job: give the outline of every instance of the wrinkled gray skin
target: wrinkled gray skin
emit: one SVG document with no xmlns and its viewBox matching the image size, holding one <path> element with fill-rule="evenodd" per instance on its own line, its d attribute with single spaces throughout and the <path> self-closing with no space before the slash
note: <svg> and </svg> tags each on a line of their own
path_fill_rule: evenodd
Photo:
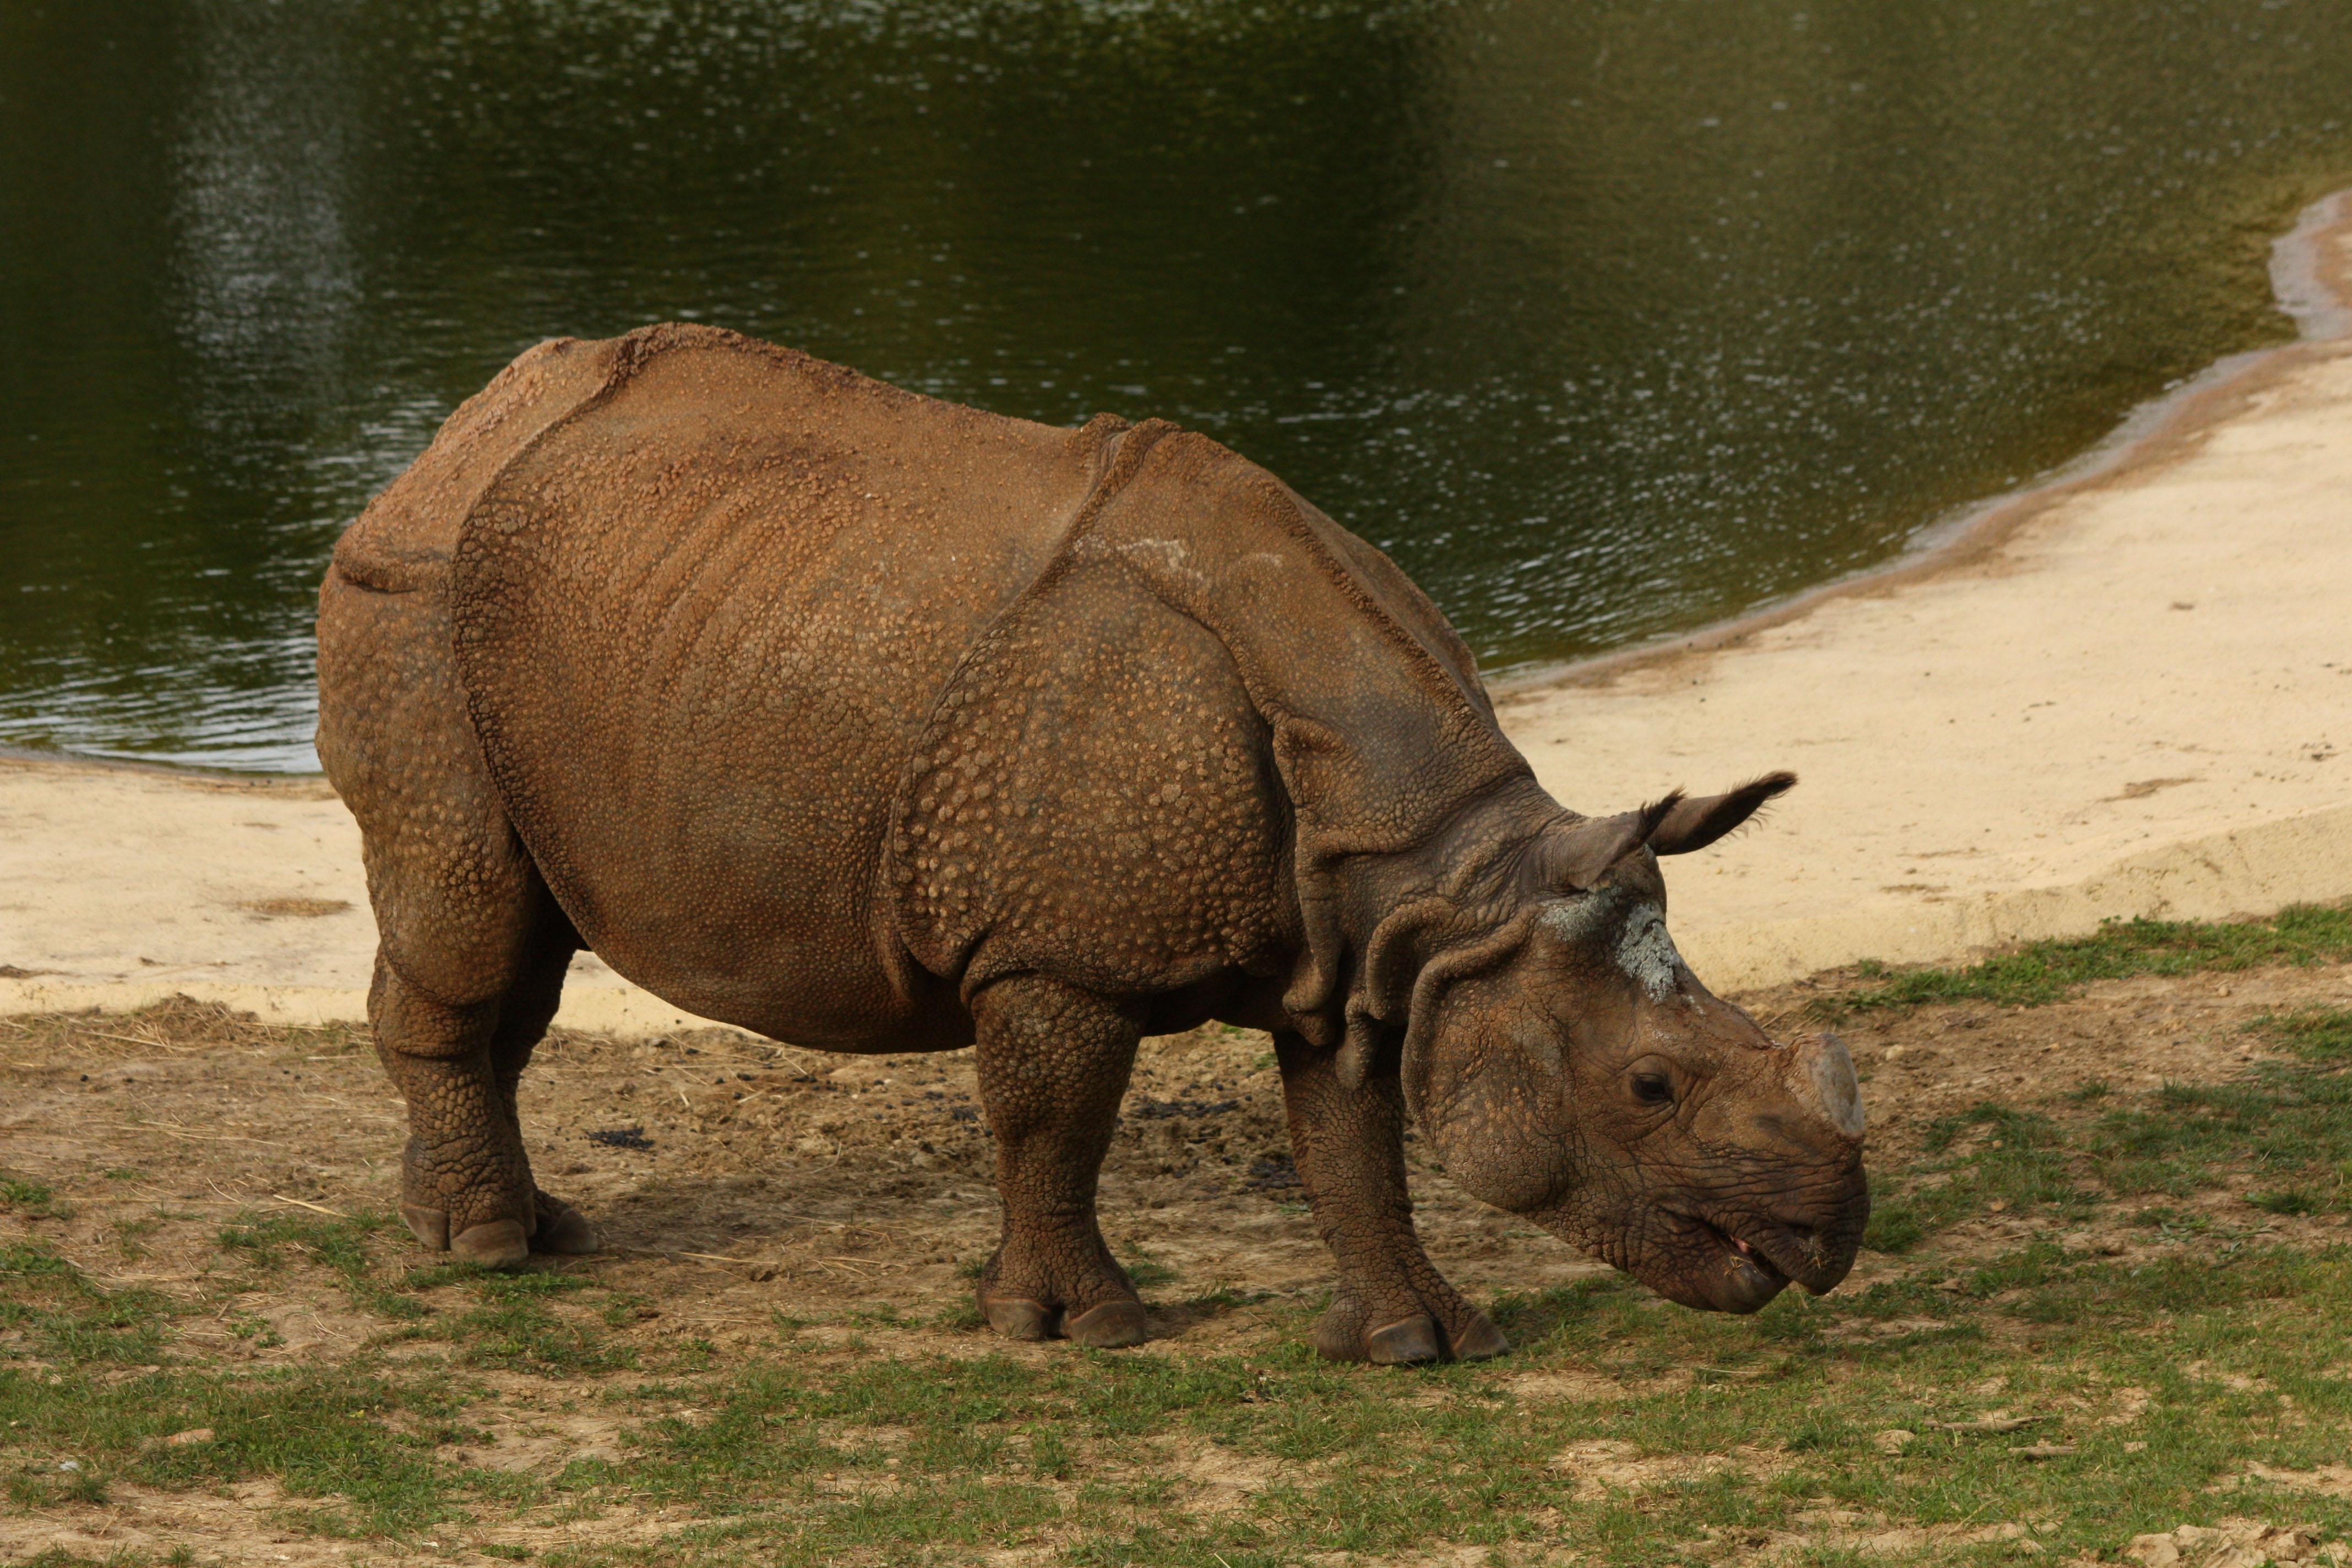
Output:
<svg viewBox="0 0 2352 1568">
<path fill-rule="evenodd" d="M 500 374 L 343 536 L 321 593 L 320 754 L 361 825 L 381 944 L 371 1007 L 380 1054 L 411 1109 L 401 1211 L 424 1244 L 493 1266 L 596 1246 L 588 1220 L 534 1184 L 514 1108 L 518 1086 L 580 946 L 679 1007 L 808 1047 L 870 1053 L 976 1047 L 1005 1219 L 978 1298 L 999 1332 L 1113 1346 L 1143 1338 L 1144 1310 L 1097 1228 L 1094 1193 L 1139 1039 L 1218 1019 L 1273 1032 L 1297 1165 L 1339 1273 L 1316 1343 L 1328 1357 L 1393 1362 L 1496 1354 L 1505 1340 L 1428 1262 L 1413 1233 L 1400 1140 L 1410 1114 L 1455 1181 L 1695 1307 L 1753 1311 L 1791 1279 L 1822 1292 L 1845 1276 L 1867 1213 L 1852 1068 L 1832 1040 L 1779 1045 L 1691 975 L 1665 934 L 1658 857 L 1702 848 L 1744 821 L 1790 778 L 1594 820 L 1553 803 L 1499 731 L 1466 648 L 1386 558 L 1225 448 L 1156 422 L 1050 429 L 932 401 L 721 331 L 669 325 L 609 342 L 543 343 Z"/>
</svg>

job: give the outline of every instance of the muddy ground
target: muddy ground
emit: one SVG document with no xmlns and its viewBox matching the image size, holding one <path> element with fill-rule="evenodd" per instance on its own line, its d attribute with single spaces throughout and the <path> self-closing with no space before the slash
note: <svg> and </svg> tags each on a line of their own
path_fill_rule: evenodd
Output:
<svg viewBox="0 0 2352 1568">
<path fill-rule="evenodd" d="M 992 1247 L 997 1217 L 970 1054 L 854 1058 L 806 1052 L 716 1029 L 643 1044 L 561 1034 L 544 1045 L 525 1086 L 525 1128 L 542 1184 L 592 1215 L 608 1250 L 572 1264 L 644 1303 L 616 1335 L 648 1346 L 706 1341 L 722 1362 L 772 1335 L 777 1314 L 817 1324 L 857 1315 L 868 1350 L 977 1354 L 1001 1347 L 967 1325 L 971 1272 Z M 223 1298 L 237 1267 L 217 1242 L 224 1225 L 253 1213 L 380 1214 L 394 1203 L 404 1114 L 361 1030 L 276 1028 L 184 1001 L 140 1015 L 0 1019 L 0 1168 L 55 1192 L 51 1212 L 0 1211 L 0 1243 L 31 1239 L 66 1254 L 96 1280 L 207 1300 L 207 1315 L 183 1322 L 176 1349 L 233 1364 L 298 1363 L 352 1352 L 373 1330 L 327 1275 L 283 1277 Z M 1102 1216 L 1114 1248 L 1154 1282 L 1156 1353 L 1261 1346 L 1300 1321 L 1276 1308 L 1312 1302 L 1329 1277 L 1288 1160 L 1270 1049 L 1265 1037 L 1216 1027 L 1146 1043 L 1103 1183 Z M 1852 1016 L 1839 1025 L 1864 1077 L 1874 1166 L 1902 1168 L 1935 1119 L 1990 1100 L 2049 1107 L 2094 1079 L 2119 1089 L 2233 1078 L 2263 1052 L 2248 1022 L 2297 1006 L 2352 1005 L 2352 967 L 2340 965 L 2101 983 L 2071 1002 L 2018 1010 L 1975 1003 Z M 0 1513 L 0 1561 L 63 1544 L 81 1552 L 194 1539 L 205 1560 L 347 1562 L 350 1547 L 274 1528 L 267 1486 L 227 1497 L 120 1490 L 107 1507 Z M 1419 1211 L 1433 1257 L 1475 1300 L 1554 1285 L 1597 1270 L 1553 1238 L 1463 1196 L 1413 1145 Z M 548 1468 L 611 1447 L 618 1416 L 590 1414 L 514 1426 L 500 1462 Z M 2013 1247 L 2025 1226 L 1995 1215 L 1963 1221 L 1898 1262 L 1865 1252 L 1853 1286 L 1892 1270 Z M 1780 1033 L 1811 1028 L 1822 1005 L 1861 983 L 1832 974 L 1739 1000 Z M 2227 1188 L 2186 1200 L 2288 1239 L 2342 1240 L 2345 1215 L 2266 1215 Z M 2063 1239 L 2103 1254 L 2170 1246 L 2117 1205 Z M 387 1256 L 410 1251 L 404 1236 L 378 1236 Z M 0 1333 L 0 1361 L 25 1353 Z"/>
</svg>

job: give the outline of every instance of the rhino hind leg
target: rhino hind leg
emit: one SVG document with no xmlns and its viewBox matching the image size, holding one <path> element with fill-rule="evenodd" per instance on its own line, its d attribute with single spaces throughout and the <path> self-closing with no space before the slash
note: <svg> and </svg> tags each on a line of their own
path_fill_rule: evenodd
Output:
<svg viewBox="0 0 2352 1568">
<path fill-rule="evenodd" d="M 983 1271 L 976 1294 L 982 1315 L 997 1332 L 1020 1341 L 1066 1338 L 1082 1346 L 1118 1349 L 1146 1339 L 1145 1308 L 1101 1235 L 1096 1216 L 1097 1179 L 1111 1142 L 1141 1031 L 1114 1005 L 1065 984 L 1031 974 L 994 982 L 974 1002 L 980 1086 L 997 1145 L 998 1183 L 1004 1213 L 1003 1240 Z"/>
<path fill-rule="evenodd" d="M 581 945 L 567 919 L 542 888 L 531 940 L 515 981 L 509 986 L 490 1044 L 490 1057 L 507 1121 L 520 1140 L 518 1098 L 520 1078 L 560 1005 L 562 987 L 572 957 Z M 529 1241 L 531 1252 L 582 1256 L 600 1249 L 594 1227 L 577 1207 L 538 1188 L 533 1183 L 534 1226 Z"/>
<path fill-rule="evenodd" d="M 517 1105 L 520 1077 L 554 1012 L 572 946 L 556 932 L 536 931 L 513 984 L 501 994 L 472 1005 L 450 1005 L 407 981 L 380 952 L 370 1008 L 382 1061 L 409 1106 L 412 1135 L 403 1153 L 400 1214 L 420 1243 L 486 1267 L 515 1267 L 533 1253 L 581 1254 L 597 1250 L 594 1228 L 577 1208 L 537 1187 L 523 1142 Z"/>
<path fill-rule="evenodd" d="M 362 829 L 369 889 L 381 939 L 368 1007 L 380 1059 L 408 1105 L 411 1134 L 404 1157 L 400 1211 L 422 1244 L 486 1266 L 512 1266 L 536 1251 L 593 1250 L 594 1231 L 576 1210 L 535 1187 L 514 1104 L 522 1072 L 554 1011 L 576 936 L 520 841 L 485 771 L 450 664 L 449 635 L 437 590 L 383 591 L 345 576 L 339 565 L 323 586 L 320 618 L 320 759 Z"/>
<path fill-rule="evenodd" d="M 1353 1090 L 1340 1081 L 1330 1052 L 1316 1050 L 1297 1035 L 1275 1037 L 1293 1147 L 1317 1226 L 1339 1267 L 1333 1301 L 1316 1328 L 1314 1345 L 1326 1359 L 1385 1363 L 1483 1359 L 1505 1352 L 1508 1342 L 1485 1314 L 1460 1296 L 1426 1257 L 1414 1229 L 1402 1152 L 1404 1112 L 1401 1085 L 1395 1078 L 1376 1075 Z"/>
</svg>

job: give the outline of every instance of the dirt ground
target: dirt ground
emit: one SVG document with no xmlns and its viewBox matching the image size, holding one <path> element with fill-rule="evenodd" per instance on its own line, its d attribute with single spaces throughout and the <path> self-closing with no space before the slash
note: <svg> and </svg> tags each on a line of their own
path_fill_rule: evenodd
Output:
<svg viewBox="0 0 2352 1568">
<path fill-rule="evenodd" d="M 970 1297 L 970 1272 L 992 1248 L 998 1219 L 970 1055 L 841 1058 L 709 1029 L 646 1044 L 562 1033 L 546 1043 L 525 1084 L 525 1128 L 541 1184 L 593 1215 L 607 1251 L 572 1265 L 646 1303 L 616 1337 L 648 1344 L 706 1340 L 722 1358 L 772 1334 L 775 1313 L 818 1324 L 863 1312 L 865 1343 L 961 1356 L 1003 1348 L 982 1334 L 940 1327 Z M 240 1214 L 383 1212 L 393 1205 L 404 1114 L 360 1030 L 266 1027 L 205 1005 L 180 1002 L 130 1017 L 91 1014 L 0 1019 L 0 1168 L 51 1188 L 69 1217 L 0 1211 L 0 1242 L 37 1239 L 102 1283 L 204 1297 L 228 1273 L 216 1237 Z M 1145 1045 L 1102 1187 L 1104 1228 L 1122 1258 L 1181 1278 L 1186 1306 L 1156 1310 L 1150 1353 L 1261 1346 L 1280 1331 L 1265 1304 L 1311 1301 L 1329 1277 L 1286 1153 L 1276 1077 L 1265 1037 L 1215 1027 Z M 2101 983 L 2073 1001 L 2022 1010 L 1972 1004 L 1854 1016 L 1840 1026 L 1864 1079 L 1874 1166 L 1899 1169 L 1936 1118 L 1985 1101 L 2044 1105 L 2094 1079 L 2120 1089 L 2238 1076 L 2263 1049 L 2244 1029 L 2256 1016 L 2315 1004 L 2352 1005 L 2352 965 Z M 0 1515 L 0 1558 L 190 1539 L 234 1561 L 344 1562 L 350 1549 L 272 1528 L 268 1485 L 224 1495 L 119 1492 L 109 1508 Z M 1534 1289 L 1600 1270 L 1554 1239 L 1461 1194 L 1414 1148 L 1418 1206 L 1433 1258 L 1474 1298 Z M 372 1332 L 331 1279 L 304 1277 L 236 1296 L 181 1329 L 180 1348 L 232 1364 L 290 1364 L 347 1353 Z M 550 1468 L 613 1447 L 618 1415 L 586 1411 L 523 1422 L 491 1435 L 503 1464 Z M 1860 983 L 1834 973 L 1738 1000 L 1781 1034 L 1816 1027 L 1807 1009 Z M 2026 1227 L 1990 1215 L 1939 1233 L 1899 1267 L 2012 1246 Z M 2267 1216 L 2219 1190 L 2188 1201 L 2316 1242 L 2343 1240 L 2344 1215 Z M 2116 1205 L 2067 1244 L 2120 1255 L 2157 1244 Z M 1865 1252 L 1855 1286 L 1899 1265 Z M 1196 1305 L 1222 1286 L 1236 1293 L 1219 1308 Z"/>
</svg>

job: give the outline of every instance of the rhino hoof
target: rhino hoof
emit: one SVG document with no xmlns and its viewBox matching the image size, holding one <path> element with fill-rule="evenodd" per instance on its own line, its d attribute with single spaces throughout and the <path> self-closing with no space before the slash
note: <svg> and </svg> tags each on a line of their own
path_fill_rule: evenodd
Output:
<svg viewBox="0 0 2352 1568">
<path fill-rule="evenodd" d="M 528 1258 L 530 1249 L 529 1238 L 518 1220 L 501 1219 L 470 1226 L 451 1238 L 448 1250 L 459 1260 L 492 1269 L 517 1267 Z"/>
<path fill-rule="evenodd" d="M 1024 1298 L 982 1299 L 981 1305 L 982 1313 L 990 1327 L 1001 1335 L 1018 1341 L 1040 1342 L 1052 1338 L 1056 1314 L 1036 1300 Z"/>
<path fill-rule="evenodd" d="M 1464 1361 L 1487 1360 L 1506 1353 L 1510 1348 L 1508 1339 L 1482 1313 L 1474 1313 L 1470 1321 L 1455 1341 L 1452 1348 L 1454 1358 Z"/>
<path fill-rule="evenodd" d="M 1113 1300 L 1095 1307 L 1068 1320 L 1064 1330 L 1070 1341 L 1080 1346 L 1107 1349 L 1129 1347 L 1142 1343 L 1147 1337 L 1145 1310 L 1139 1303 L 1129 1300 Z"/>
<path fill-rule="evenodd" d="M 429 1251 L 448 1251 L 449 1242 L 446 1211 L 404 1203 L 398 1205 L 398 1213 L 417 1241 Z"/>
<path fill-rule="evenodd" d="M 1377 1364 L 1401 1364 L 1439 1360 L 1444 1356 L 1444 1347 L 1434 1321 L 1427 1315 L 1418 1315 L 1370 1331 L 1364 1336 L 1367 1359 Z"/>
<path fill-rule="evenodd" d="M 586 1255 L 599 1251 L 599 1239 L 593 1225 L 575 1206 L 541 1193 L 537 1198 L 539 1225 L 530 1242 L 531 1250 L 541 1253 L 566 1255 Z"/>
</svg>

